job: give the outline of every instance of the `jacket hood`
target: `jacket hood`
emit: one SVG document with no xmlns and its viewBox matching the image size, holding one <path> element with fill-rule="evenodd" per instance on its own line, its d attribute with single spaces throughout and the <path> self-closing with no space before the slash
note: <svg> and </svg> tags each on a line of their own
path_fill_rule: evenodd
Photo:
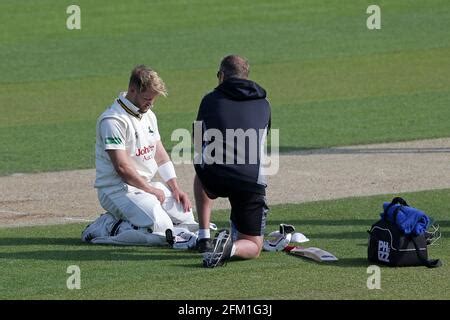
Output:
<svg viewBox="0 0 450 320">
<path fill-rule="evenodd" d="M 230 78 L 221 83 L 216 89 L 216 90 L 220 91 L 226 95 L 233 100 L 249 100 L 262 99 L 266 98 L 266 91 L 260 86 L 256 83 L 250 80 L 234 78 Z"/>
</svg>

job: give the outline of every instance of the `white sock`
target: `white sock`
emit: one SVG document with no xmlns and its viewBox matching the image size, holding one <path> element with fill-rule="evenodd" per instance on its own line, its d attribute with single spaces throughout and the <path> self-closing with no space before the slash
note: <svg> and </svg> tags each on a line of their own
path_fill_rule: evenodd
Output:
<svg viewBox="0 0 450 320">
<path fill-rule="evenodd" d="M 236 246 L 237 245 L 233 244 L 231 251 L 230 257 L 234 256 L 236 251 Z"/>
<path fill-rule="evenodd" d="M 210 229 L 199 229 L 198 233 L 198 237 L 199 239 L 210 238 Z"/>
</svg>

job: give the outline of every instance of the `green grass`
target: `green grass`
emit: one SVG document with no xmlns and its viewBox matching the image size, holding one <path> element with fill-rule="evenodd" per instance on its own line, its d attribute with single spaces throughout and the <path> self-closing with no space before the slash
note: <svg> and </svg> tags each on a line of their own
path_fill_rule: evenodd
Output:
<svg viewBox="0 0 450 320">
<path fill-rule="evenodd" d="M 450 116 L 450 4 L 447 0 L 415 1 L 378 1 L 382 14 L 382 30 L 369 31 L 366 27 L 368 0 L 344 1 L 325 0 L 249 1 L 213 1 L 206 5 L 204 1 L 95 1 L 80 0 L 82 30 L 70 32 L 65 28 L 67 1 L 45 0 L 36 2 L 5 0 L 0 3 L 0 119 L 0 174 L 94 167 L 93 153 L 96 118 L 126 86 L 130 68 L 139 63 L 146 63 L 157 69 L 168 85 L 170 97 L 157 101 L 156 111 L 165 145 L 170 149 L 175 143 L 170 141 L 170 133 L 176 128 L 191 128 L 201 97 L 216 85 L 215 72 L 221 56 L 233 52 L 248 56 L 252 67 L 251 77 L 266 87 L 273 108 L 273 128 L 279 128 L 282 149 L 296 149 L 450 136 L 447 120 Z"/>
<path fill-rule="evenodd" d="M 79 237 L 84 225 L 76 224 L 53 226 L 0 229 L 0 299 L 216 299 L 409 299 L 450 299 L 449 243 L 450 223 L 448 216 L 450 209 L 450 189 L 403 194 L 404 198 L 412 205 L 425 211 L 440 223 L 442 234 L 439 244 L 431 247 L 429 251 L 430 258 L 441 258 L 444 266 L 434 269 L 419 267 L 397 268 L 381 267 L 381 290 L 368 290 L 366 286 L 368 262 L 366 258 L 367 242 L 367 230 L 378 218 L 382 202 L 390 200 L 394 195 L 389 195 L 295 204 L 272 206 L 266 231 L 277 230 L 279 223 L 292 223 L 312 240 L 306 246 L 318 246 L 335 254 L 340 260 L 334 263 L 322 264 L 276 252 L 265 252 L 256 260 L 229 262 L 224 268 L 202 269 L 200 255 L 193 252 L 176 251 L 168 248 L 94 246 L 81 243 Z M 66 281 L 69 276 L 66 272 L 68 265 L 78 265 L 81 270 L 81 290 L 70 290 L 66 289 Z M 223 227 L 227 225 L 228 214 L 224 211 L 214 212 L 213 220 Z"/>
</svg>

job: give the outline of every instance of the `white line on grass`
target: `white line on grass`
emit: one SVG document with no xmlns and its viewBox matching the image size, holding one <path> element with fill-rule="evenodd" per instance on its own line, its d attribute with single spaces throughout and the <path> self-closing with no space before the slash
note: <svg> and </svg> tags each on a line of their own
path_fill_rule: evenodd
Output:
<svg viewBox="0 0 450 320">
<path fill-rule="evenodd" d="M 7 210 L 1 210 L 0 208 L 0 213 L 6 213 L 18 215 L 30 215 L 30 213 L 19 212 L 15 211 Z"/>
<path fill-rule="evenodd" d="M 92 219 L 76 218 L 68 217 L 64 217 L 63 219 L 75 221 L 79 221 L 90 222 L 95 221 Z"/>
</svg>

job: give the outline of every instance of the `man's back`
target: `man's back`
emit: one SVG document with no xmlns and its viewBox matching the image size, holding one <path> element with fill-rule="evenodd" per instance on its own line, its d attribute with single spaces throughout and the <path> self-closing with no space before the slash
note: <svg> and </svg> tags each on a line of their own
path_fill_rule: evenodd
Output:
<svg viewBox="0 0 450 320">
<path fill-rule="evenodd" d="M 203 266 L 212 268 L 221 265 L 234 256 L 246 259 L 257 258 L 261 252 L 268 208 L 265 195 L 266 184 L 263 165 L 264 145 L 270 125 L 271 113 L 265 90 L 253 81 L 248 80 L 250 68 L 247 58 L 237 55 L 228 55 L 222 59 L 217 75 L 219 86 L 212 92 L 203 98 L 194 127 L 194 143 L 196 153 L 194 159 L 196 174 L 194 181 L 194 191 L 199 222 L 199 243 L 203 242 L 205 246 L 199 246 L 200 251 L 204 253 Z M 224 230 L 220 232 L 212 246 L 210 236 L 209 227 L 213 199 L 226 196 L 231 204 L 230 220 L 231 232 Z M 212 251 L 208 252 L 208 246 Z"/>
<path fill-rule="evenodd" d="M 214 139 L 206 139 L 210 141 L 203 141 L 203 162 L 202 167 L 221 177 L 225 177 L 231 183 L 238 181 L 243 183 L 242 188 L 256 191 L 265 188 L 265 182 L 261 174 L 261 156 L 267 132 L 270 127 L 270 105 L 266 99 L 266 93 L 264 89 L 254 82 L 246 79 L 231 78 L 221 83 L 214 91 L 204 97 L 200 106 L 197 118 L 202 123 L 203 135 L 207 129 L 214 135 Z M 223 157 L 217 150 L 208 150 L 208 144 L 223 147 Z M 219 130 L 222 136 L 215 136 L 214 130 Z"/>
</svg>

